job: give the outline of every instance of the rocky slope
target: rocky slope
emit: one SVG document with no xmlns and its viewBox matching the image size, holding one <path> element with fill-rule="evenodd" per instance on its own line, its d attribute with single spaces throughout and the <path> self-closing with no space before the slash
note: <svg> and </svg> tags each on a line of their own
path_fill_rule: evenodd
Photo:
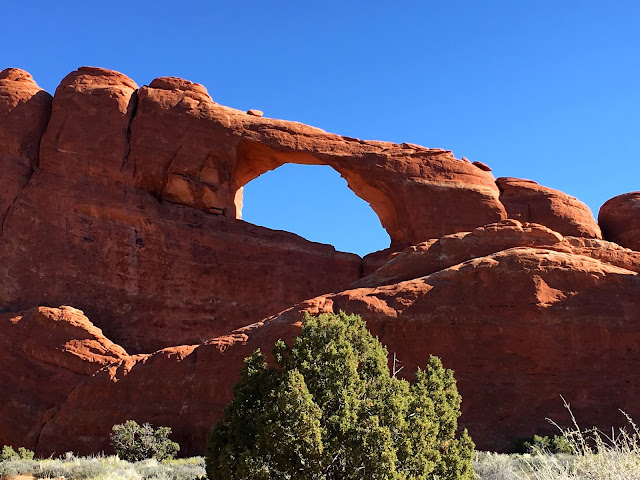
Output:
<svg viewBox="0 0 640 480">
<path fill-rule="evenodd" d="M 640 253 L 632 238 L 639 219 L 636 210 L 604 207 L 600 214 L 602 231 L 586 206 L 577 199 L 527 180 L 493 177 L 488 166 L 457 159 L 449 151 L 342 137 L 300 124 L 260 117 L 216 104 L 201 85 L 175 78 L 160 78 L 141 88 L 121 73 L 85 66 L 65 77 L 52 98 L 25 72 L 10 68 L 0 73 L 0 256 L 0 328 L 2 379 L 9 405 L 0 417 L 0 442 L 36 448 L 40 454 L 107 451 L 110 426 L 129 418 L 173 427 L 185 453 L 202 453 L 207 430 L 221 417 L 244 357 L 298 331 L 301 312 L 347 311 L 361 314 L 373 332 L 403 361 L 407 376 L 433 352 L 456 372 L 463 400 L 463 420 L 480 448 L 508 449 L 514 439 L 549 430 L 544 417 L 565 418 L 559 394 L 564 395 L 583 420 L 605 426 L 619 422 L 617 407 L 638 415 L 639 319 Z M 286 163 L 326 164 L 339 171 L 353 191 L 371 205 L 392 239 L 391 249 L 361 258 L 287 233 L 254 226 L 241 220 L 242 187 L 260 174 Z"/>
</svg>

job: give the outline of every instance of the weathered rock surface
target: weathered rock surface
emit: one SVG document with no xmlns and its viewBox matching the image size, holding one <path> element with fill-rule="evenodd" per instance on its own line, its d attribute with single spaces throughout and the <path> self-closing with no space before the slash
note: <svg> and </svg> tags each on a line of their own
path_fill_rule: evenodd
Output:
<svg viewBox="0 0 640 480">
<path fill-rule="evenodd" d="M 54 95 L 51 117 L 41 145 L 41 168 L 67 180 L 104 179 L 126 183 L 130 183 L 131 172 L 127 169 L 129 135 L 128 131 L 136 103 L 137 85 L 125 75 L 106 69 L 91 67 L 82 67 L 63 78 Z"/>
<path fill-rule="evenodd" d="M 636 191 L 620 195 L 613 198 L 604 203 L 600 209 L 598 219 L 605 239 L 634 250 L 640 251 L 640 191 Z"/>
<path fill-rule="evenodd" d="M 3 406 L 0 418 L 0 444 L 22 446 L 33 449 L 37 447 L 42 426 L 54 416 L 71 391 L 81 382 L 107 364 L 127 357 L 126 351 L 105 338 L 101 331 L 86 318 L 82 311 L 69 307 L 52 308 L 38 307 L 21 313 L 0 315 L 0 383 L 2 387 Z"/>
<path fill-rule="evenodd" d="M 638 295 L 640 283 L 637 273 L 583 255 L 540 248 L 518 247 L 462 262 L 426 276 L 381 287 L 354 289 L 305 301 L 282 314 L 199 346 L 169 349 L 105 368 L 75 391 L 43 432 L 42 445 L 55 445 L 61 434 L 75 451 L 93 451 L 108 447 L 105 440 L 106 425 L 123 421 L 128 414 L 141 420 L 172 426 L 188 454 L 202 450 L 208 430 L 221 417 L 243 359 L 259 346 L 266 350 L 279 338 L 288 338 L 298 330 L 301 311 L 316 313 L 342 310 L 361 314 L 374 334 L 402 361 L 406 375 L 425 363 L 429 353 L 440 355 L 446 365 L 454 369 L 463 400 L 463 421 L 480 449 L 508 449 L 516 438 L 554 432 L 544 419 L 550 417 L 564 424 L 568 419 L 559 395 L 568 400 L 579 419 L 605 427 L 624 423 L 617 408 L 636 416 L 640 413 L 637 397 L 640 389 L 637 373 L 640 363 Z M 99 418 L 93 413 L 96 408 L 102 413 Z"/>
<path fill-rule="evenodd" d="M 500 200 L 507 212 L 509 218 L 521 221 L 542 224 L 564 235 L 598 238 L 602 238 L 601 231 L 590 210 L 583 202 L 560 191 L 539 185 L 535 181 L 506 177 L 500 177 L 496 181 L 500 191 Z"/>
<path fill-rule="evenodd" d="M 546 417 L 565 419 L 559 395 L 565 396 L 581 419 L 605 427 L 618 422 L 618 407 L 635 416 L 639 413 L 640 312 L 638 308 L 640 256 L 635 238 L 635 197 L 602 209 L 605 242 L 588 208 L 578 200 L 530 181 L 504 178 L 495 180 L 486 165 L 456 159 L 450 151 L 343 137 L 301 124 L 265 118 L 215 104 L 203 86 L 172 77 L 160 78 L 141 88 L 121 73 L 85 66 L 63 79 L 52 102 L 25 71 L 6 69 L 0 75 L 0 312 L 24 311 L 36 305 L 74 305 L 88 314 L 71 308 L 40 308 L 0 316 L 0 380 L 7 406 L 0 418 L 0 442 L 33 448 L 44 455 L 72 450 L 82 454 L 107 449 L 110 427 L 129 418 L 172 427 L 186 454 L 202 453 L 207 432 L 223 414 L 244 357 L 259 347 L 268 351 L 278 338 L 290 338 L 298 329 L 301 312 L 347 311 L 361 314 L 371 328 L 403 362 L 408 375 L 433 352 L 455 369 L 463 397 L 464 421 L 480 448 L 508 449 L 513 439 L 544 432 Z M 362 258 L 289 234 L 252 225 L 241 220 L 242 187 L 258 176 L 285 163 L 326 164 L 340 172 L 352 190 L 371 205 L 392 238 L 392 247 Z"/>
<path fill-rule="evenodd" d="M 616 244 L 597 239 L 578 237 L 565 237 L 542 225 L 529 223 L 523 224 L 516 220 L 510 219 L 476 228 L 471 232 L 462 232 L 431 240 L 409 247 L 394 255 L 392 259 L 369 275 L 355 282 L 351 287 L 372 287 L 391 284 L 428 275 L 460 263 L 511 248 L 520 247 L 543 247 L 550 250 L 588 256 L 636 272 L 640 272 L 640 253 L 631 251 Z"/>
</svg>

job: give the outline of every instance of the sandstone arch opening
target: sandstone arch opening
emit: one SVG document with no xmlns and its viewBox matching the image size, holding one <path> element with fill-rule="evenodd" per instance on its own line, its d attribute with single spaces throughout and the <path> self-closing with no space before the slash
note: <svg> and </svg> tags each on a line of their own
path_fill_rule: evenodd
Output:
<svg viewBox="0 0 640 480">
<path fill-rule="evenodd" d="M 382 226 L 378 217 L 369 205 L 348 188 L 347 183 L 336 170 L 327 165 L 310 165 L 286 164 L 261 175 L 244 186 L 243 197 L 242 218 L 251 223 L 274 229 L 287 231 L 300 235 L 308 240 L 332 245 L 339 251 L 351 252 L 363 256 L 369 253 L 390 247 L 390 237 Z"/>
</svg>

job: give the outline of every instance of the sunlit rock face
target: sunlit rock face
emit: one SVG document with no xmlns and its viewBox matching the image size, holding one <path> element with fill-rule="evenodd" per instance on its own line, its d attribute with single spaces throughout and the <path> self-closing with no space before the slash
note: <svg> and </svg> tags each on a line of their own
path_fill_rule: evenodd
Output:
<svg viewBox="0 0 640 480">
<path fill-rule="evenodd" d="M 498 178 L 496 182 L 501 191 L 500 200 L 504 205 L 509 217 L 524 222 L 532 222 L 545 225 L 564 235 L 598 238 L 602 238 L 600 228 L 588 206 L 577 199 L 557 190 L 542 186 L 530 180 L 503 177 Z"/>
<path fill-rule="evenodd" d="M 109 451 L 108 435 L 112 425 L 130 418 L 172 427 L 186 454 L 203 453 L 206 435 L 230 399 L 243 358 L 259 347 L 268 352 L 278 338 L 288 339 L 298 331 L 301 314 L 344 310 L 362 315 L 373 332 L 402 360 L 407 377 L 434 352 L 456 371 L 465 411 L 461 420 L 480 448 L 507 450 L 515 439 L 549 431 L 545 417 L 563 419 L 561 394 L 584 419 L 604 427 L 618 422 L 617 408 L 639 415 L 640 313 L 638 309 L 640 254 L 633 232 L 638 219 L 633 196 L 600 211 L 603 236 L 589 209 L 575 198 L 527 180 L 493 177 L 489 166 L 456 159 L 450 151 L 343 137 L 297 123 L 271 119 L 215 104 L 203 86 L 173 77 L 160 78 L 141 88 L 120 72 L 85 66 L 65 77 L 52 97 L 40 89 L 28 73 L 13 68 L 0 72 L 0 313 L 1 371 L 7 407 L 0 418 L 0 442 L 36 448 L 39 454 Z M 289 233 L 256 226 L 241 220 L 242 189 L 250 180 L 285 163 L 328 165 L 341 173 L 354 193 L 369 203 L 391 238 L 391 248 L 361 258 Z"/>
</svg>

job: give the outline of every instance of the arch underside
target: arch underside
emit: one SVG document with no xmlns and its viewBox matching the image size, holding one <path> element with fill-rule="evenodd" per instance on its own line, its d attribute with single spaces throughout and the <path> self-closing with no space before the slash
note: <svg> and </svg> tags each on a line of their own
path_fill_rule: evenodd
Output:
<svg viewBox="0 0 640 480">
<path fill-rule="evenodd" d="M 357 196 L 369 204 L 378 217 L 382 226 L 389 235 L 393 241 L 392 233 L 398 229 L 396 212 L 391 201 L 380 188 L 376 188 L 368 184 L 366 180 L 356 172 L 344 167 L 334 160 L 327 158 L 321 159 L 311 153 L 298 151 L 280 152 L 264 144 L 254 142 L 247 140 L 242 140 L 239 144 L 236 151 L 237 157 L 236 165 L 231 177 L 230 192 L 233 202 L 233 213 L 237 219 L 242 219 L 243 193 L 244 186 L 261 175 L 286 164 L 313 165 L 325 165 L 334 169 L 346 180 L 348 188 Z"/>
</svg>

